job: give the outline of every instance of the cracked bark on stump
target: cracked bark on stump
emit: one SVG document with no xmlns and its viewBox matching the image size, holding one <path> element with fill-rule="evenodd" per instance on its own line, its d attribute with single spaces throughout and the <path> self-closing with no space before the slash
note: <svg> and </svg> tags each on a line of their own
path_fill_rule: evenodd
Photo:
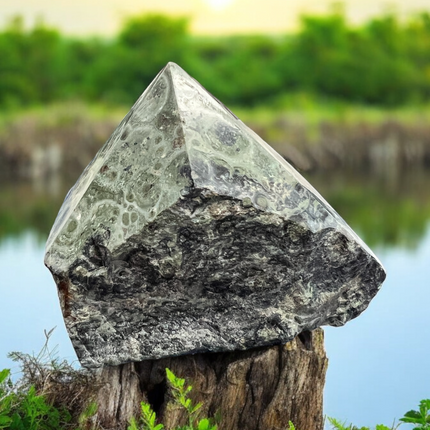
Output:
<svg viewBox="0 0 430 430">
<path fill-rule="evenodd" d="M 141 400 L 149 402 L 157 413 L 160 422 L 164 423 L 168 430 L 184 424 L 184 412 L 174 404 L 166 381 L 165 372 L 166 367 L 170 368 L 178 377 L 185 378 L 187 383 L 193 386 L 191 397 L 194 401 L 203 402 L 202 416 L 212 416 L 218 411 L 221 416 L 220 430 L 286 430 L 290 419 L 299 430 L 322 430 L 323 426 L 322 398 L 328 360 L 325 353 L 322 328 L 309 332 L 304 332 L 285 345 L 278 345 L 243 351 L 216 353 L 208 353 L 166 358 L 103 368 L 100 374 L 101 387 L 98 393 L 98 420 L 105 429 L 125 429 L 131 416 L 139 415 Z"/>
</svg>

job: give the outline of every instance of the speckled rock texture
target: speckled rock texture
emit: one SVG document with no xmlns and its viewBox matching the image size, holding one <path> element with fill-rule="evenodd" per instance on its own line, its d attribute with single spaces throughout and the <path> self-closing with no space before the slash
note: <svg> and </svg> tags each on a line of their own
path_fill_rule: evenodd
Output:
<svg viewBox="0 0 430 430">
<path fill-rule="evenodd" d="M 45 263 L 55 278 L 67 329 L 82 365 L 94 367 L 208 351 L 231 351 L 287 342 L 300 333 L 324 325 L 340 326 L 362 313 L 385 280 L 385 273 L 378 259 L 310 184 L 268 145 L 177 65 L 170 62 L 152 82 L 69 192 L 61 208 L 46 245 Z"/>
</svg>

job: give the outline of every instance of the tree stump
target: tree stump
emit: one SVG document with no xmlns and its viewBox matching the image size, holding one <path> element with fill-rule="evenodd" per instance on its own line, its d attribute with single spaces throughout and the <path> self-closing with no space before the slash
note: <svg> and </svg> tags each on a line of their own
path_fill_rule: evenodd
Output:
<svg viewBox="0 0 430 430">
<path fill-rule="evenodd" d="M 183 410 L 174 404 L 166 378 L 165 368 L 171 369 L 178 377 L 185 378 L 187 383 L 193 386 L 191 397 L 195 402 L 202 402 L 201 416 L 213 416 L 218 412 L 222 418 L 218 430 L 286 430 L 290 419 L 299 430 L 321 430 L 323 426 L 323 391 L 328 360 L 325 353 L 322 328 L 311 332 L 305 331 L 288 344 L 256 348 L 251 350 L 216 353 L 205 353 L 164 358 L 114 366 L 104 367 L 100 374 L 100 389 L 98 393 L 98 420 L 105 429 L 126 429 L 129 418 L 139 415 L 141 401 L 150 402 L 159 419 L 169 430 L 185 423 L 185 415 Z"/>
</svg>

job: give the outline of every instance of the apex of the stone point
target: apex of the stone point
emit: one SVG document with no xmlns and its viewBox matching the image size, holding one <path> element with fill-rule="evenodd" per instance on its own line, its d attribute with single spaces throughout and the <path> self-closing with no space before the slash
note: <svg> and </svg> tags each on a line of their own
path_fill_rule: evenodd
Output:
<svg viewBox="0 0 430 430">
<path fill-rule="evenodd" d="M 173 62 L 168 62 L 165 67 L 164 67 L 160 73 L 162 73 L 168 71 L 173 78 L 173 75 L 179 72 L 179 73 L 183 73 L 185 75 L 190 76 L 188 75 L 187 75 L 183 68 L 182 68 L 177 64 Z"/>
<path fill-rule="evenodd" d="M 165 67 L 168 68 L 180 68 L 182 69 L 179 65 L 174 62 L 169 61 Z"/>
</svg>

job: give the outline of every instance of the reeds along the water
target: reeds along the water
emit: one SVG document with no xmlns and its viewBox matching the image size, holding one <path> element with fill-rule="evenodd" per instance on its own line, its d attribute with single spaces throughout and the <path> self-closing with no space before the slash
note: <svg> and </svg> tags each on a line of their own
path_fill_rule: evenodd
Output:
<svg viewBox="0 0 430 430">
<path fill-rule="evenodd" d="M 305 124 L 292 122 L 287 119 L 281 119 L 275 123 L 276 135 L 274 139 L 267 137 L 267 130 L 256 127 L 261 134 L 274 148 L 297 168 L 303 171 L 320 171 L 346 168 L 355 170 L 380 172 L 397 171 L 407 167 L 428 167 L 430 163 L 430 124 L 407 124 L 393 120 L 387 120 L 379 123 L 363 122 L 348 124 L 337 122 L 321 122 L 309 130 Z"/>
<path fill-rule="evenodd" d="M 331 170 L 337 168 L 348 168 L 380 172 L 397 171 L 405 167 L 428 167 L 430 163 L 430 125 L 426 123 L 406 123 L 389 119 L 380 122 L 360 121 L 349 123 L 334 121 L 322 121 L 309 127 L 306 121 L 298 122 L 281 116 L 268 125 L 262 125 L 255 121 L 248 124 L 298 169 L 304 171 Z M 82 115 L 77 115 L 63 122 L 42 123 L 37 118 L 25 117 L 15 120 L 4 127 L 0 134 L 0 177 L 11 179 L 42 179 L 59 174 L 71 176 L 79 175 L 114 130 L 120 118 L 98 119 L 87 119 Z"/>
</svg>

